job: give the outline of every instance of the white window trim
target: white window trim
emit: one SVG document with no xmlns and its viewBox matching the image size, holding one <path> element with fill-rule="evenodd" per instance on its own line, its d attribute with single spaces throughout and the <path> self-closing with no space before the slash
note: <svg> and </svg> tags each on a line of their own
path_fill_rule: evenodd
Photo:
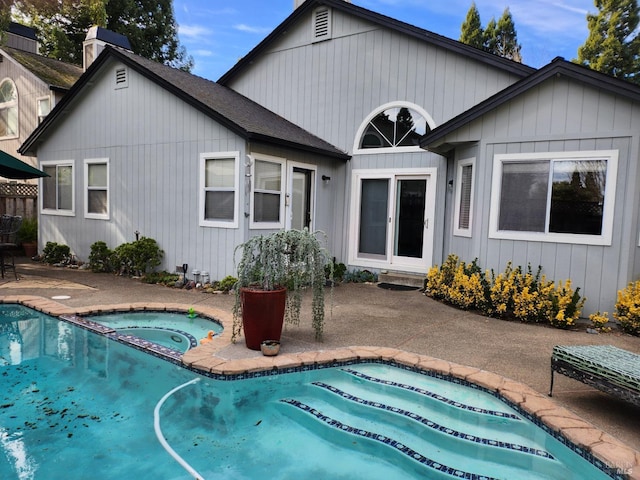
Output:
<svg viewBox="0 0 640 480">
<path fill-rule="evenodd" d="M 454 225 L 454 236 L 472 237 L 474 204 L 475 180 L 476 171 L 475 164 L 475 158 L 469 158 L 458 161 L 456 172 L 455 208 Z M 460 228 L 459 226 L 461 201 L 462 201 L 462 177 L 463 167 L 471 166 L 472 170 L 470 199 L 469 212 L 469 224 L 468 228 Z"/>
<path fill-rule="evenodd" d="M 48 161 L 40 161 L 40 167 L 41 169 L 47 166 L 70 166 L 72 169 L 72 207 L 70 210 L 54 209 L 45 209 L 43 203 L 44 199 L 43 193 L 43 179 L 41 178 L 39 182 L 39 195 L 40 213 L 44 215 L 71 216 L 75 216 L 75 190 L 76 192 L 75 183 L 75 164 L 74 160 L 62 160 L 58 161 L 54 160 Z"/>
<path fill-rule="evenodd" d="M 109 158 L 91 158 L 84 160 L 84 218 L 90 219 L 109 220 L 110 218 L 110 191 Z M 88 198 L 90 189 L 101 190 L 106 189 L 107 202 L 106 200 L 107 214 L 90 213 L 88 210 L 89 206 L 89 200 Z M 99 187 L 91 188 L 89 185 L 89 165 L 93 164 L 106 164 L 107 170 L 107 183 L 105 187 Z"/>
<path fill-rule="evenodd" d="M 387 103 L 378 107 L 369 114 L 361 124 L 356 133 L 352 150 L 354 154 L 373 154 L 407 152 L 426 152 L 420 146 L 408 147 L 389 147 L 361 149 L 359 146 L 362 137 L 370 122 L 380 113 L 391 108 L 409 108 L 419 113 L 425 119 L 431 131 L 437 126 L 432 117 L 421 107 L 412 103 L 404 101 L 397 101 Z"/>
<path fill-rule="evenodd" d="M 291 161 L 287 163 L 287 181 L 286 192 L 293 192 L 293 168 L 299 168 L 312 171 L 311 185 L 310 200 L 311 221 L 310 219 L 310 231 L 315 231 L 316 198 L 317 186 L 317 165 L 303 163 Z M 291 229 L 291 206 L 289 203 L 289 207 L 286 211 L 286 222 L 285 229 Z"/>
<path fill-rule="evenodd" d="M 286 177 L 286 159 L 284 158 L 260 154 L 248 155 L 251 165 L 251 173 L 250 208 L 250 229 L 283 229 L 285 226 L 285 211 Z M 281 179 L 280 192 L 279 222 L 256 222 L 254 219 L 254 201 L 256 191 L 255 186 L 255 165 L 256 161 L 265 161 L 280 164 Z"/>
<path fill-rule="evenodd" d="M 3 136 L 0 136 L 0 140 L 19 138 L 20 128 L 20 114 L 19 99 L 17 87 L 15 81 L 8 77 L 6 77 L 0 80 L 0 85 L 6 81 L 8 81 L 12 83 L 16 98 L 10 102 L 0 103 L 0 105 L 5 105 L 5 108 L 9 108 L 15 106 L 17 113 L 17 121 L 16 130 L 15 134 Z"/>
<path fill-rule="evenodd" d="M 539 153 L 503 154 L 494 154 L 490 215 L 489 238 L 498 239 L 561 243 L 592 245 L 611 245 L 612 241 L 613 223 L 617 177 L 618 157 L 618 150 L 602 150 L 596 151 L 543 152 Z M 602 227 L 601 235 L 507 231 L 498 231 L 498 224 L 502 177 L 502 165 L 506 162 L 530 161 L 535 160 L 545 161 L 558 160 L 591 160 L 593 159 L 607 159 L 607 166 Z"/>
<path fill-rule="evenodd" d="M 47 100 L 49 101 L 49 114 L 53 108 L 52 102 L 53 103 L 52 99 L 50 95 L 46 95 L 48 96 L 43 96 L 36 98 L 36 116 L 37 124 L 39 125 L 45 119 L 48 114 L 42 117 L 42 121 L 41 119 L 40 113 L 40 105 L 42 101 Z"/>
<path fill-rule="evenodd" d="M 199 225 L 203 227 L 228 228 L 239 228 L 239 202 L 240 192 L 239 188 L 240 168 L 240 151 L 229 151 L 227 152 L 208 152 L 200 154 L 199 177 Z M 207 160 L 225 159 L 234 158 L 234 194 L 233 221 L 213 220 L 205 220 L 205 205 L 206 201 L 205 197 L 206 189 L 205 183 L 206 177 L 205 169 Z M 216 188 L 216 192 L 222 189 Z"/>
</svg>

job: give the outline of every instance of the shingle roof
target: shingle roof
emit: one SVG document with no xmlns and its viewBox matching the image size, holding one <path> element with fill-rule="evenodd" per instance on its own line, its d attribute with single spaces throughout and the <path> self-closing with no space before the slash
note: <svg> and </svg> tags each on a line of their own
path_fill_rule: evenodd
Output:
<svg viewBox="0 0 640 480">
<path fill-rule="evenodd" d="M 17 62 L 36 76 L 51 88 L 65 91 L 69 90 L 80 77 L 83 72 L 82 68 L 75 65 L 21 50 L 8 47 L 2 47 L 3 51 Z"/>
<path fill-rule="evenodd" d="M 277 27 L 260 43 L 239 61 L 219 79 L 218 83 L 226 85 L 240 72 L 264 51 L 268 50 L 272 43 L 285 34 L 298 19 L 305 16 L 307 12 L 324 5 L 336 10 L 340 10 L 367 21 L 412 37 L 420 41 L 457 53 L 522 77 L 533 72 L 534 68 L 487 52 L 390 17 L 362 8 L 344 0 L 307 0 Z"/>
<path fill-rule="evenodd" d="M 122 62 L 145 77 L 164 88 L 195 108 L 201 111 L 247 140 L 267 142 L 347 160 L 351 157 L 343 151 L 249 99 L 232 90 L 217 83 L 139 56 L 133 53 L 107 46 L 85 74 L 20 148 L 20 152 L 29 151 L 39 136 L 67 105 L 98 71 L 100 66 L 112 58 Z"/>
<path fill-rule="evenodd" d="M 513 84 L 496 94 L 439 126 L 421 138 L 420 147 L 442 153 L 453 147 L 440 145 L 440 141 L 447 135 L 489 112 L 538 85 L 553 77 L 565 77 L 599 89 L 603 89 L 617 95 L 623 96 L 633 101 L 640 102 L 640 87 L 636 85 L 593 70 L 588 67 L 569 62 L 558 56 L 548 64 L 529 76 Z"/>
</svg>

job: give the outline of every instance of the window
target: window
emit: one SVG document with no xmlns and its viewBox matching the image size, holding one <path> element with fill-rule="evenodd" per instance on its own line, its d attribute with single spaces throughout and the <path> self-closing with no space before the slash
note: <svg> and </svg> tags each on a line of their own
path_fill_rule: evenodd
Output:
<svg viewBox="0 0 640 480">
<path fill-rule="evenodd" d="M 41 210 L 43 214 L 74 215 L 73 167 L 73 162 L 68 161 L 66 162 L 42 162 L 42 170 L 50 176 L 41 179 Z"/>
<path fill-rule="evenodd" d="M 108 159 L 86 159 L 85 164 L 85 217 L 97 219 L 109 219 L 109 182 Z"/>
<path fill-rule="evenodd" d="M 42 123 L 42 122 L 51 111 L 51 101 L 50 97 L 42 97 L 37 99 L 37 108 L 38 124 Z"/>
<path fill-rule="evenodd" d="M 220 152 L 218 153 L 205 153 L 200 156 L 200 183 L 201 187 L 200 206 L 200 225 L 211 227 L 238 228 L 238 201 L 239 179 L 239 152 Z"/>
<path fill-rule="evenodd" d="M 386 151 L 422 151 L 419 146 L 420 138 L 436 126 L 430 116 L 417 106 L 406 102 L 397 102 L 384 105 L 379 109 L 370 114 L 360 127 L 356 136 L 356 142 L 354 146 L 354 152 L 361 153 L 380 153 Z"/>
<path fill-rule="evenodd" d="M 251 224 L 252 228 L 284 228 L 284 172 L 285 160 L 274 157 L 261 156 L 254 159 L 252 169 L 253 188 L 251 200 Z"/>
<path fill-rule="evenodd" d="M 611 244 L 618 151 L 590 151 L 586 152 L 567 152 L 536 154 L 495 155 L 494 162 L 490 237 L 495 238 L 547 241 L 551 242 L 607 245 Z"/>
<path fill-rule="evenodd" d="M 7 137 L 14 137 L 18 136 L 18 103 L 16 87 L 12 80 L 6 79 L 0 83 L 0 138 Z"/>
<path fill-rule="evenodd" d="M 473 181 L 473 177 L 475 158 L 459 161 L 456 176 L 455 209 L 455 214 L 454 235 L 470 237 L 472 232 L 473 196 L 474 188 Z"/>
</svg>

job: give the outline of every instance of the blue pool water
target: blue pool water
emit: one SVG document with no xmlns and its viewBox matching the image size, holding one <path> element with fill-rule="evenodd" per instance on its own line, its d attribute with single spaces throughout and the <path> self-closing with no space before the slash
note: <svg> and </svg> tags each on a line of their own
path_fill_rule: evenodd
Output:
<svg viewBox="0 0 640 480">
<path fill-rule="evenodd" d="M 304 478 L 325 479 L 451 479 L 468 472 L 468 478 L 539 479 L 596 479 L 609 477 L 494 396 L 481 390 L 380 363 L 353 364 L 275 375 L 270 372 L 244 379 L 205 377 L 171 363 L 92 332 L 19 306 L 0 305 L 0 479 L 184 479 L 193 478 L 163 449 L 154 432 L 154 408 L 170 390 L 178 388 L 158 410 L 160 430 L 171 448 L 205 479 Z"/>
</svg>

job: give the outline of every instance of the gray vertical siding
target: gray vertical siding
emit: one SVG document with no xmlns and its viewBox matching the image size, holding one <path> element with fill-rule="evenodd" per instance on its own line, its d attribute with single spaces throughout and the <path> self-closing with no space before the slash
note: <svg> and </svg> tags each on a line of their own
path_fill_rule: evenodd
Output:
<svg viewBox="0 0 640 480">
<path fill-rule="evenodd" d="M 135 233 L 155 239 L 165 252 L 164 268 L 173 270 L 176 265 L 188 263 L 190 269 L 209 270 L 212 280 L 234 272 L 230 252 L 244 237 L 243 221 L 238 229 L 207 228 L 198 226 L 199 155 L 204 152 L 239 151 L 241 163 L 246 157 L 244 140 L 133 71 L 129 70 L 129 87 L 117 90 L 113 88 L 115 65 L 110 64 L 105 75 L 97 76 L 97 82 L 86 90 L 81 102 L 58 126 L 55 132 L 38 151 L 40 160 L 74 160 L 75 217 L 41 215 L 41 247 L 47 240 L 67 244 L 80 259 L 87 260 L 91 244 L 100 240 L 106 242 L 110 248 L 135 239 Z M 110 182 L 110 220 L 85 219 L 83 161 L 88 158 L 108 158 Z"/>
<path fill-rule="evenodd" d="M 597 310 L 613 312 L 617 291 L 639 276 L 638 246 L 639 178 L 640 105 L 599 90 L 561 78 L 554 78 L 487 114 L 448 137 L 447 142 L 462 142 L 477 141 L 473 238 L 450 237 L 445 243 L 449 253 L 456 253 L 469 262 L 478 256 L 481 266 L 502 271 L 508 262 L 525 267 L 530 264 L 535 271 L 540 264 L 546 277 L 557 281 L 571 279 L 573 287 L 579 287 L 587 299 L 583 313 L 585 316 Z M 489 239 L 489 222 L 494 154 L 510 153 L 585 151 L 589 150 L 617 150 L 619 154 L 612 242 L 611 246 L 580 245 L 546 242 Z M 465 158 L 468 151 L 459 150 L 455 158 Z M 446 217 L 454 217 L 452 209 Z"/>
</svg>

